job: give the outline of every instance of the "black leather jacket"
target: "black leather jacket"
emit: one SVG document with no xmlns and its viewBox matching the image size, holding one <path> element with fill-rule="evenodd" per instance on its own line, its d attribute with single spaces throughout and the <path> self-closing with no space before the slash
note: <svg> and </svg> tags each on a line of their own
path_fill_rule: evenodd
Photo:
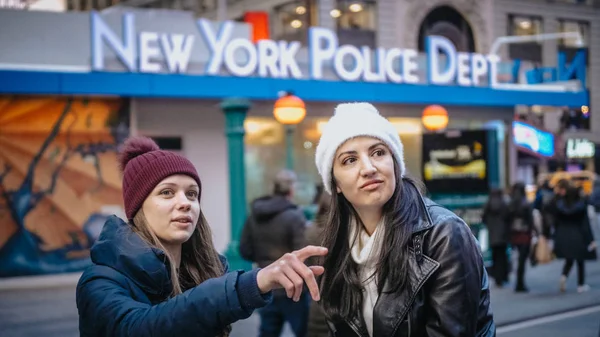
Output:
<svg viewBox="0 0 600 337">
<path fill-rule="evenodd" d="M 497 335 L 490 304 L 490 295 L 488 278 L 480 250 L 470 229 L 463 220 L 450 211 L 427 199 L 421 199 L 424 211 L 419 222 L 414 228 L 410 250 L 413 255 L 409 262 L 411 271 L 409 288 L 399 293 L 385 293 L 380 294 L 374 309 L 373 328 L 373 335 L 377 337 L 414 337 L 418 336 L 437 337 L 489 337 Z M 332 337 L 369 337 L 363 319 L 360 317 L 353 320 L 334 324 L 329 323 Z"/>
</svg>

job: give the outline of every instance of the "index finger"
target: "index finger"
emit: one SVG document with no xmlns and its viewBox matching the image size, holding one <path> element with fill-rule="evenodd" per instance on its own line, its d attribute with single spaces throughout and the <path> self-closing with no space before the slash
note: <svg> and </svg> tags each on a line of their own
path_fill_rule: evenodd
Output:
<svg viewBox="0 0 600 337">
<path fill-rule="evenodd" d="M 305 260 L 310 257 L 315 256 L 322 256 L 326 255 L 328 251 L 327 248 L 319 246 L 315 246 L 309 245 L 295 252 L 294 253 L 299 260 L 303 262 Z"/>
</svg>

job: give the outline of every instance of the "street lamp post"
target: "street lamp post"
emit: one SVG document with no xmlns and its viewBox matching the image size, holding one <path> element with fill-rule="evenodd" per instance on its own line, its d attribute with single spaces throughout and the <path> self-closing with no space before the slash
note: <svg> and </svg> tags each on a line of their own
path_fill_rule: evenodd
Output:
<svg viewBox="0 0 600 337">
<path fill-rule="evenodd" d="M 301 99 L 289 92 L 285 92 L 275 103 L 273 112 L 275 119 L 285 127 L 286 149 L 286 168 L 293 170 L 294 165 L 293 138 L 296 125 L 300 123 L 305 118 L 306 112 L 305 104 Z"/>
<path fill-rule="evenodd" d="M 225 100 L 221 103 L 221 107 L 225 115 L 225 132 L 227 140 L 228 154 L 229 180 L 230 216 L 231 225 L 230 242 L 225 254 L 232 270 L 239 269 L 250 270 L 251 264 L 240 256 L 239 249 L 239 242 L 241 234 L 247 214 L 246 207 L 246 190 L 245 171 L 244 148 L 244 123 L 247 113 L 251 106 L 249 101 L 243 98 L 237 98 L 233 97 Z"/>
</svg>

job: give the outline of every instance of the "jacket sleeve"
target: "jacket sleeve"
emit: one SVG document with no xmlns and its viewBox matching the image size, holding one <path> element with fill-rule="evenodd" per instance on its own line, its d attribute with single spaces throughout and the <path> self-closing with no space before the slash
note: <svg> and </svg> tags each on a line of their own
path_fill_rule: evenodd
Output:
<svg viewBox="0 0 600 337">
<path fill-rule="evenodd" d="M 144 336 L 178 336 L 213 337 L 221 333 L 226 326 L 238 320 L 249 317 L 253 310 L 267 304 L 271 295 L 261 296 L 256 283 L 256 270 L 245 272 L 240 271 L 228 273 L 221 277 L 210 279 L 184 293 L 156 305 L 152 305 L 134 300 L 129 293 L 126 277 L 108 267 L 94 266 L 104 268 L 101 272 L 82 276 L 77 288 L 77 303 L 80 319 L 80 333 L 85 336 L 87 331 L 81 331 L 82 327 L 91 328 L 95 336 L 133 337 Z"/>
<path fill-rule="evenodd" d="M 252 219 L 250 215 L 246 221 L 243 228 L 240 240 L 240 244 L 239 249 L 241 257 L 249 261 L 254 262 L 256 261 L 256 258 L 253 245 L 253 236 Z"/>
<path fill-rule="evenodd" d="M 461 219 L 453 215 L 441 215 L 430 233 L 429 242 L 426 249 L 431 258 L 439 262 L 439 267 L 427 284 L 427 290 L 428 312 L 426 316 L 426 337 L 480 337 L 495 336 L 495 328 L 490 303 L 489 283 L 480 250 L 470 229 Z"/>
</svg>

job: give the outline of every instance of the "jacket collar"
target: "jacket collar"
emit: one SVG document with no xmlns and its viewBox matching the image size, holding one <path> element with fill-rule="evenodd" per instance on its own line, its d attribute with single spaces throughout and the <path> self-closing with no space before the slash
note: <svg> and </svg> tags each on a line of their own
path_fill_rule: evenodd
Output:
<svg viewBox="0 0 600 337">
<path fill-rule="evenodd" d="M 98 239 L 93 246 L 90 253 L 93 263 L 110 267 L 125 275 L 145 292 L 154 295 L 165 296 L 170 292 L 172 287 L 170 277 L 168 260 L 163 251 L 150 246 L 121 219 L 112 215 L 106 222 Z"/>
<path fill-rule="evenodd" d="M 386 283 L 381 294 L 379 296 L 374 309 L 373 322 L 373 335 L 380 337 L 393 337 L 400 324 L 405 318 L 409 311 L 417 295 L 425 283 L 439 267 L 439 263 L 423 254 L 421 245 L 423 232 L 434 226 L 431 215 L 428 210 L 429 206 L 434 205 L 432 201 L 420 195 L 419 200 L 421 206 L 421 215 L 418 221 L 413 227 L 412 244 L 414 246 L 409 248 L 410 257 L 409 258 L 410 277 L 409 288 L 402 292 L 396 293 L 390 291 L 390 285 Z M 346 322 L 359 337 L 368 337 L 366 326 L 361 314 L 353 319 Z M 415 249 L 417 245 L 419 249 Z"/>
</svg>

